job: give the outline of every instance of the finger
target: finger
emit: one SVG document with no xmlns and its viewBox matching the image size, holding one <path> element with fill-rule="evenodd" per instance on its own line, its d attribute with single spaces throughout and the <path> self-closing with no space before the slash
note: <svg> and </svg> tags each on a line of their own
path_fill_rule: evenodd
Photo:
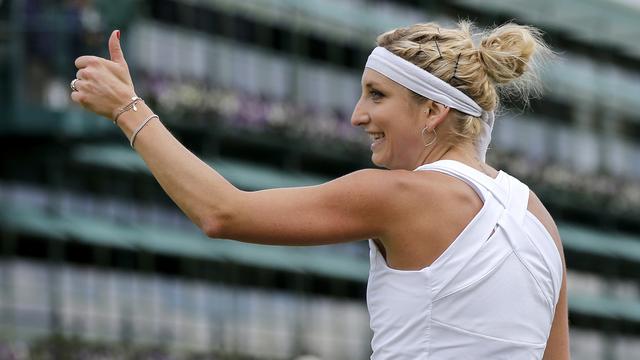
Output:
<svg viewBox="0 0 640 360">
<path fill-rule="evenodd" d="M 89 82 L 85 80 L 82 80 L 78 79 L 74 84 L 76 91 L 71 91 L 74 92 L 80 92 L 85 91 L 90 89 L 89 84 Z"/>
<path fill-rule="evenodd" d="M 76 79 L 82 80 L 83 79 L 89 79 L 88 72 L 85 67 L 82 69 L 78 70 L 76 74 Z"/>
<path fill-rule="evenodd" d="M 99 63 L 100 59 L 99 57 L 93 56 L 80 56 L 82 57 L 78 57 L 75 61 L 75 66 L 79 69 L 81 69 L 87 67 L 87 66 Z"/>
<path fill-rule="evenodd" d="M 112 33 L 109 39 L 109 49 L 110 57 L 112 61 L 117 63 L 127 65 L 122 50 L 120 43 L 120 30 L 116 30 L 112 32 Z"/>
<path fill-rule="evenodd" d="M 86 89 L 86 86 L 88 82 L 85 80 L 78 79 L 78 81 L 76 81 L 74 85 L 75 85 L 76 89 L 78 89 L 78 91 L 81 91 Z"/>
<path fill-rule="evenodd" d="M 70 96 L 73 102 L 77 103 L 82 105 L 82 102 L 84 98 L 82 94 L 78 91 L 75 91 L 71 92 Z"/>
</svg>

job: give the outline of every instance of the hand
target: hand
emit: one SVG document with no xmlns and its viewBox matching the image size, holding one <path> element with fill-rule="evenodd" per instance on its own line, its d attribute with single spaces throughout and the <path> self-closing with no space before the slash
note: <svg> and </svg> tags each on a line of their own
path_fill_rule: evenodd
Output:
<svg viewBox="0 0 640 360">
<path fill-rule="evenodd" d="M 88 110 L 113 120 L 118 110 L 130 102 L 130 100 L 135 94 L 133 83 L 119 42 L 120 30 L 112 31 L 109 41 L 110 60 L 94 56 L 81 56 L 75 60 L 75 66 L 79 69 L 76 76 L 77 80 L 75 84 L 76 91 L 71 92 L 72 100 Z"/>
</svg>

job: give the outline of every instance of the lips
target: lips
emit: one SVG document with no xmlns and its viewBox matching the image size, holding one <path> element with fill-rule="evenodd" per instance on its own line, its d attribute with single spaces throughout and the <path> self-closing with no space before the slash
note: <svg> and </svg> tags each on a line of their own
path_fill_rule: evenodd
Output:
<svg viewBox="0 0 640 360">
<path fill-rule="evenodd" d="M 375 150 L 373 149 L 377 147 L 384 142 L 385 138 L 385 134 L 382 132 L 368 132 L 371 142 L 371 150 Z"/>
</svg>

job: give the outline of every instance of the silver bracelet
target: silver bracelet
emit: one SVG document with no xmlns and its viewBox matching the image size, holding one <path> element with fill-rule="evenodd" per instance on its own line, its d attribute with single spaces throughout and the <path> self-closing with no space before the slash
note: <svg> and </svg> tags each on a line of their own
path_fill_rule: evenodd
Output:
<svg viewBox="0 0 640 360">
<path fill-rule="evenodd" d="M 134 144 L 136 137 L 145 125 L 146 126 L 149 121 L 154 118 L 158 118 L 159 120 L 159 116 L 155 114 L 152 114 L 152 115 L 145 119 L 134 131 L 130 139 L 130 146 L 135 149 Z"/>
<path fill-rule="evenodd" d="M 118 119 L 123 113 L 132 109 L 133 109 L 134 112 L 137 112 L 137 106 L 136 106 L 138 102 L 142 102 L 145 103 L 143 99 L 137 96 L 133 96 L 135 97 L 132 97 L 130 103 L 129 103 L 120 109 L 118 113 L 116 115 L 114 121 L 113 121 L 115 125 L 117 125 Z"/>
</svg>

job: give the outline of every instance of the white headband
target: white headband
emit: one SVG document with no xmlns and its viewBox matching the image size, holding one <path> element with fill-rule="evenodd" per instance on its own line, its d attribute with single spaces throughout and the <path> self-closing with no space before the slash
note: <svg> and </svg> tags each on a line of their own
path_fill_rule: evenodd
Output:
<svg viewBox="0 0 640 360">
<path fill-rule="evenodd" d="M 481 117 L 483 128 L 476 142 L 476 146 L 481 160 L 485 161 L 486 152 L 490 143 L 494 120 L 494 113 L 485 111 L 474 101 L 468 96 L 456 88 L 414 64 L 394 54 L 383 47 L 376 47 L 369 56 L 365 67 L 376 71 L 397 83 L 414 92 L 427 98 L 475 117 Z"/>
</svg>

